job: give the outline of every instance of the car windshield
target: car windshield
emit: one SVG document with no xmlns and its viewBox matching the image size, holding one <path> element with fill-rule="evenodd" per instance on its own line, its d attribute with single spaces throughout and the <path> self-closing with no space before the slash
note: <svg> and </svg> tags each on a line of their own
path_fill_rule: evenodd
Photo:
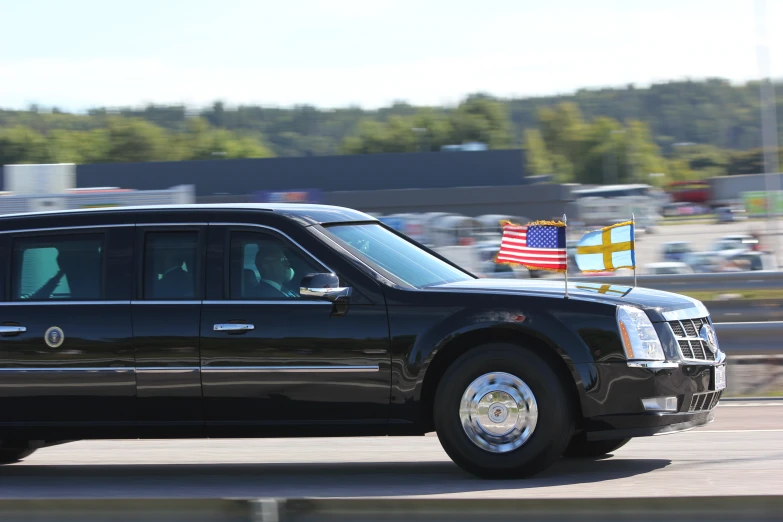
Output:
<svg viewBox="0 0 783 522">
<path fill-rule="evenodd" d="M 420 288 L 453 282 L 471 280 L 473 277 L 441 260 L 378 224 L 351 224 L 349 225 L 331 225 L 324 228 L 326 233 L 366 263 L 383 274 L 410 286 Z"/>
</svg>

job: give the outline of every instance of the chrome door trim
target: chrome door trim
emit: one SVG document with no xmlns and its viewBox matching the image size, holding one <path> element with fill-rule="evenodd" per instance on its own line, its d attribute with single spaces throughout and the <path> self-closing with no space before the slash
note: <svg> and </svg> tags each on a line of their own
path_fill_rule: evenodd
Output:
<svg viewBox="0 0 783 522">
<path fill-rule="evenodd" d="M 122 301 L 118 300 L 104 301 L 80 301 L 58 300 L 49 299 L 51 300 L 31 301 L 6 301 L 0 302 L 0 306 L 23 306 L 44 305 L 48 306 L 55 305 L 67 305 L 74 306 L 81 305 L 79 306 L 88 305 L 130 305 L 132 301 Z"/>
<path fill-rule="evenodd" d="M 43 367 L 0 367 L 0 372 L 86 372 L 90 371 L 107 372 L 119 372 L 117 373 L 132 372 L 136 371 L 134 367 L 65 367 L 61 368 Z"/>
<path fill-rule="evenodd" d="M 132 305 L 198 305 L 202 304 L 202 301 L 198 300 L 133 300 L 129 303 Z"/>
<path fill-rule="evenodd" d="M 226 366 L 216 367 L 202 366 L 200 371 L 214 373 L 340 373 L 377 372 L 381 370 L 378 365 L 368 365 L 364 366 Z"/>
<path fill-rule="evenodd" d="M 266 301 L 260 300 L 211 300 L 203 301 L 203 304 L 212 306 L 217 305 L 325 305 L 332 306 L 333 303 L 326 301 L 321 301 L 302 299 L 291 299 L 289 300 L 270 300 Z"/>
<path fill-rule="evenodd" d="M 202 368 L 198 367 L 137 367 L 136 369 L 137 373 L 142 373 L 146 372 L 155 373 L 185 373 L 200 372 Z"/>
</svg>

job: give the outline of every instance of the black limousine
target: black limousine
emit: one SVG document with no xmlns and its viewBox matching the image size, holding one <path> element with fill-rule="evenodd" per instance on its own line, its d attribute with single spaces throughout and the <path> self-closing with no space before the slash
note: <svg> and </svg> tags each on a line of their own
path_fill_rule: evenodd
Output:
<svg viewBox="0 0 783 522">
<path fill-rule="evenodd" d="M 16 462 L 39 448 L 76 440 L 112 438 L 291 437 L 392 435 L 407 436 L 436 432 L 445 451 L 461 468 L 485 478 L 526 477 L 546 468 L 558 458 L 598 456 L 613 452 L 633 437 L 685 430 L 709 423 L 725 386 L 725 354 L 720 351 L 707 309 L 696 299 L 643 288 L 571 283 L 567 299 L 562 281 L 480 279 L 366 214 L 345 208 L 316 205 L 225 204 L 110 208 L 0 216 L 0 270 L 3 275 L 0 330 L 0 457 L 4 463 Z"/>
</svg>

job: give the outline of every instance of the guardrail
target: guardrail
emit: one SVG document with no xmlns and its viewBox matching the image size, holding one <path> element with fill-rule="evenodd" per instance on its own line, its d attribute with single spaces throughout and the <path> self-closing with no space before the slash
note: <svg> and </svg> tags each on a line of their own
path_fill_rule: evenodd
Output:
<svg viewBox="0 0 783 522">
<path fill-rule="evenodd" d="M 539 522 L 557 520 L 570 520 L 582 522 L 605 522 L 609 520 L 665 520 L 669 522 L 687 522 L 708 520 L 757 522 L 779 520 L 783 509 L 783 496 L 687 497 L 660 496 L 655 498 L 495 499 L 424 499 L 418 498 L 340 499 L 146 499 L 89 500 L 69 499 L 45 500 L 0 500 L 0 519 L 4 522 L 55 521 L 94 522 L 110 520 L 116 522 L 327 522 L 335 521 L 348 522 L 413 522 L 439 520 L 475 522 L 485 520 L 496 522 L 514 521 Z"/>
<path fill-rule="evenodd" d="M 783 321 L 768 321 L 764 322 L 734 322 L 714 323 L 721 350 L 726 352 L 729 357 L 733 354 L 752 355 L 777 354 L 783 353 Z"/>
<path fill-rule="evenodd" d="M 703 301 L 709 312 L 714 323 L 745 322 L 783 321 L 783 299 L 754 299 L 750 300 L 730 299 L 731 300 L 707 301 Z"/>
<path fill-rule="evenodd" d="M 637 275 L 637 286 L 676 292 L 685 290 L 696 291 L 720 291 L 766 289 L 783 290 L 783 271 L 747 271 L 743 272 L 711 273 L 664 275 Z M 629 286 L 634 286 L 634 276 L 604 276 L 585 276 L 569 277 L 569 282 L 602 283 Z"/>
</svg>

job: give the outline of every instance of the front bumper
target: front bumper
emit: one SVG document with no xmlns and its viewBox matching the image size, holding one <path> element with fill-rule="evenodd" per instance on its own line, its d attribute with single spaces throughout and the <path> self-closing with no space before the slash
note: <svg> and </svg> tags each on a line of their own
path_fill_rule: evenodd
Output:
<svg viewBox="0 0 783 522">
<path fill-rule="evenodd" d="M 689 430 L 712 422 L 717 404 L 725 390 L 716 390 L 715 375 L 717 366 L 725 365 L 725 355 L 721 354 L 717 363 L 663 365 L 657 368 L 634 367 L 620 361 L 594 364 L 594 381 L 586 386 L 582 406 L 583 419 L 580 428 L 586 433 L 588 440 L 598 440 L 655 435 Z M 676 397 L 675 411 L 648 411 L 641 399 Z"/>
<path fill-rule="evenodd" d="M 668 434 L 685 431 L 708 424 L 714 420 L 715 409 L 691 413 L 650 413 L 623 415 L 609 415 L 590 419 L 590 428 L 586 431 L 587 440 L 603 440 Z"/>
</svg>

